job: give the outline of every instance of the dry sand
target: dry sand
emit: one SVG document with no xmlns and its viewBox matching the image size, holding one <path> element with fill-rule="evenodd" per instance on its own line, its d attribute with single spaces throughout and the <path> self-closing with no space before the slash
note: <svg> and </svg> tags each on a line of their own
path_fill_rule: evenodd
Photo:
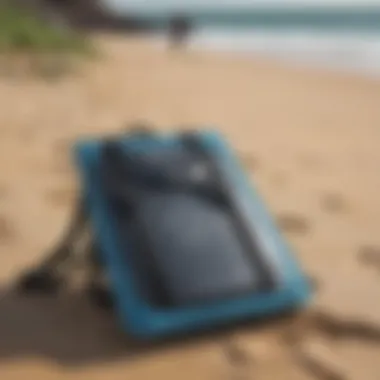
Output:
<svg viewBox="0 0 380 380">
<path fill-rule="evenodd" d="M 343 379 L 376 380 L 380 373 L 380 304 L 379 269 L 376 265 L 380 249 L 380 203 L 379 199 L 380 179 L 380 83 L 363 78 L 285 67 L 273 62 L 191 52 L 171 52 L 156 48 L 146 40 L 103 37 L 100 41 L 104 54 L 100 60 L 85 65 L 81 73 L 58 82 L 46 82 L 34 79 L 1 78 L 0 84 L 0 379 L 23 379 L 256 379 Z M 79 136 L 115 132 L 136 118 L 152 121 L 163 129 L 199 124 L 218 127 L 232 142 L 308 272 L 318 280 L 319 288 L 312 311 L 293 322 L 279 322 L 262 329 L 248 327 L 178 343 L 138 350 L 121 335 L 112 317 L 95 309 L 83 296 L 67 293 L 53 299 L 31 299 L 12 294 L 11 285 L 21 270 L 36 262 L 60 235 L 76 194 L 76 178 L 70 162 L 70 143 Z M 362 254 L 373 257 L 369 264 L 360 259 Z"/>
</svg>

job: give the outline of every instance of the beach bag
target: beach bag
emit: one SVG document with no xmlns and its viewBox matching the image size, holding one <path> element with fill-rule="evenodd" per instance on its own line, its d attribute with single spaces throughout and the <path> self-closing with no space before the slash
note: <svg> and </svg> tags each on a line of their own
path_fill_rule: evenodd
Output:
<svg viewBox="0 0 380 380">
<path fill-rule="evenodd" d="M 211 328 L 240 321 L 271 316 L 303 307 L 311 297 L 309 285 L 296 260 L 271 218 L 257 191 L 250 182 L 223 136 L 213 131 L 166 133 L 147 131 L 136 132 L 109 138 L 78 141 L 73 149 L 82 184 L 82 195 L 74 221 L 59 249 L 35 271 L 24 278 L 22 287 L 30 289 L 56 288 L 57 282 L 51 272 L 70 257 L 70 246 L 86 225 L 92 232 L 88 252 L 89 262 L 106 280 L 106 286 L 123 330 L 128 334 L 140 339 L 152 339 Z"/>
</svg>

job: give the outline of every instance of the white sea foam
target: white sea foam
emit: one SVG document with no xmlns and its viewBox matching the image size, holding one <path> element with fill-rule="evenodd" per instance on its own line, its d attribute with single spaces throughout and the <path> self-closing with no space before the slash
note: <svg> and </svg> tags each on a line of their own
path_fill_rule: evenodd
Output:
<svg viewBox="0 0 380 380">
<path fill-rule="evenodd" d="M 281 30 L 273 31 L 253 29 L 245 30 L 203 28 L 194 32 L 189 40 L 189 48 L 196 50 L 204 50 L 224 52 L 229 52 L 245 56 L 270 58 L 295 65 L 318 67 L 367 75 L 374 77 L 380 77 L 380 33 L 334 33 L 330 32 L 326 33 L 302 30 Z M 167 38 L 164 34 L 156 37 L 157 46 L 167 46 Z"/>
<path fill-rule="evenodd" d="M 380 76 L 380 33 L 324 33 L 320 32 L 293 30 L 266 31 L 254 29 L 248 30 L 229 30 L 201 29 L 194 34 L 190 41 L 192 47 L 197 48 L 236 52 L 244 54 L 253 54 L 271 57 L 289 62 L 322 66 L 345 70 L 351 70 Z"/>
</svg>

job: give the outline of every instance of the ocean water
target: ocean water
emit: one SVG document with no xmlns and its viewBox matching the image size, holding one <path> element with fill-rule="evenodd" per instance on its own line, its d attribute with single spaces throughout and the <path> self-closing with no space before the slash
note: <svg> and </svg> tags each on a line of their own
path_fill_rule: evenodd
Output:
<svg viewBox="0 0 380 380">
<path fill-rule="evenodd" d="M 201 28 L 192 35 L 189 42 L 192 49 L 197 49 L 230 52 L 247 56 L 256 56 L 278 60 L 295 65 L 328 68 L 334 70 L 356 73 L 380 78 L 380 32 L 343 32 L 325 32 L 321 31 L 292 29 L 270 31 L 266 29 L 247 29 L 243 30 L 206 28 Z"/>
<path fill-rule="evenodd" d="M 104 4 L 113 9 L 120 12 L 140 11 L 145 12 L 159 12 L 209 10 L 226 10 L 233 11 L 237 9 L 253 9 L 264 8 L 277 9 L 281 8 L 284 9 L 315 8 L 315 7 L 331 9 L 337 7 L 341 8 L 348 7 L 368 7 L 380 5 L 380 0 L 101 0 Z"/>
<path fill-rule="evenodd" d="M 294 64 L 326 67 L 336 70 L 352 71 L 372 76 L 380 76 L 380 0 L 203 0 L 101 0 L 106 8 L 117 15 L 136 16 L 147 20 L 154 24 L 165 26 L 168 19 L 174 14 L 182 13 L 190 16 L 194 26 L 189 43 L 191 48 L 233 52 L 246 55 L 269 57 Z M 156 40 L 163 42 L 166 38 L 162 36 Z"/>
<path fill-rule="evenodd" d="M 190 36 L 187 43 L 187 47 L 193 50 L 210 51 L 230 53 L 246 57 L 259 58 L 268 58 L 294 66 L 320 68 L 335 71 L 362 75 L 373 78 L 380 79 L 380 33 L 374 32 L 359 33 L 355 32 L 327 32 L 303 29 L 302 31 L 298 29 L 271 30 L 254 28 L 250 29 L 216 28 L 205 28 L 197 28 Z M 157 48 L 166 48 L 169 42 L 167 34 L 157 34 L 154 38 Z"/>
<path fill-rule="evenodd" d="M 136 16 L 147 19 L 153 22 L 161 22 L 166 20 L 174 14 L 184 14 L 190 17 L 195 24 L 203 25 L 231 25 L 235 27 L 248 26 L 254 26 L 275 28 L 280 26 L 308 26 L 312 25 L 318 28 L 330 27 L 337 28 L 343 27 L 360 28 L 374 28 L 379 29 L 380 11 L 380 0 L 98 0 L 102 6 L 110 12 L 122 16 Z"/>
</svg>

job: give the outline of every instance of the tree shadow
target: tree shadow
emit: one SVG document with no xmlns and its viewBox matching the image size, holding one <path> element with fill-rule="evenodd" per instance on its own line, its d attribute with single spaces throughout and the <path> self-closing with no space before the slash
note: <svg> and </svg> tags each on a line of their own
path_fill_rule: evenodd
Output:
<svg viewBox="0 0 380 380">
<path fill-rule="evenodd" d="M 150 23 L 132 15 L 123 15 L 110 11 L 98 0 L 33 0 L 33 9 L 53 22 L 63 23 L 79 29 L 91 31 L 109 31 L 142 32 L 151 31 L 156 28 Z M 31 0 L 17 0 L 19 4 L 31 8 Z"/>
</svg>

